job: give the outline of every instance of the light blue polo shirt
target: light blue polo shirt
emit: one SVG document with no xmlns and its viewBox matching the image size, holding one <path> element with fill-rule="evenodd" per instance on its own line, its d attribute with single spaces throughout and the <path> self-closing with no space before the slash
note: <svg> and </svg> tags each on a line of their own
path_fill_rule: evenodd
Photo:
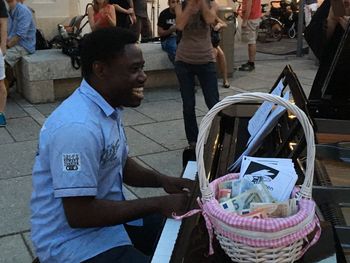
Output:
<svg viewBox="0 0 350 263">
<path fill-rule="evenodd" d="M 87 82 L 83 80 L 80 87 L 51 114 L 41 129 L 38 150 L 33 170 L 33 191 L 31 201 L 31 227 L 32 240 L 39 258 L 41 262 L 79 262 L 90 258 L 114 247 L 132 244 L 123 225 L 100 228 L 84 228 L 74 229 L 69 226 L 66 219 L 62 203 L 62 197 L 84 196 L 94 196 L 98 199 L 123 200 L 122 186 L 123 168 L 127 159 L 128 151 L 125 134 L 121 121 L 121 110 L 112 108 Z"/>
</svg>

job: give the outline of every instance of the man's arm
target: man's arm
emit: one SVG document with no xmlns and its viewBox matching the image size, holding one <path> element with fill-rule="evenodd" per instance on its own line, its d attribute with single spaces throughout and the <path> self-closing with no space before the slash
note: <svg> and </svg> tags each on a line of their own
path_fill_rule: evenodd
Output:
<svg viewBox="0 0 350 263">
<path fill-rule="evenodd" d="M 18 42 L 20 38 L 23 38 L 27 36 L 32 20 L 33 19 L 31 11 L 22 9 L 17 18 L 18 20 L 18 21 L 15 34 L 19 38 L 18 40 Z M 11 38 L 10 42 L 15 42 L 15 40 L 11 41 L 13 40 Z"/>
<path fill-rule="evenodd" d="M 7 47 L 10 48 L 11 48 L 18 44 L 20 40 L 20 37 L 16 35 L 14 36 L 9 39 L 8 39 L 7 43 Z"/>
<path fill-rule="evenodd" d="M 132 14 L 130 14 L 132 22 L 132 24 L 135 24 L 137 20 L 136 15 L 134 9 L 135 11 L 134 7 L 134 3 L 133 0 L 128 0 L 129 5 L 133 10 Z"/>
<path fill-rule="evenodd" d="M 7 18 L 0 18 L 0 29 L 1 45 L 0 43 L 1 50 L 4 56 L 6 53 L 7 47 Z"/>
<path fill-rule="evenodd" d="M 187 189 L 192 190 L 194 183 L 192 180 L 174 177 L 163 175 L 155 171 L 146 168 L 135 161 L 129 157 L 124 168 L 124 173 L 123 177 L 124 183 L 131 186 L 138 187 L 163 187 L 166 192 L 171 193 L 180 193 L 187 192 Z"/>
<path fill-rule="evenodd" d="M 174 32 L 176 31 L 176 27 L 177 26 L 173 25 L 168 29 L 166 30 L 164 29 L 160 26 L 158 26 L 158 35 L 161 37 L 165 37 L 170 35 Z"/>
<path fill-rule="evenodd" d="M 187 204 L 188 194 L 174 194 L 166 196 L 146 198 L 126 201 L 101 200 L 94 197 L 68 197 L 62 198 L 63 205 L 66 217 L 69 224 L 72 228 L 80 228 L 103 227 L 111 226 L 121 224 L 155 213 L 160 213 L 168 217 L 174 212 L 181 214 L 185 212 L 185 205 Z"/>
</svg>

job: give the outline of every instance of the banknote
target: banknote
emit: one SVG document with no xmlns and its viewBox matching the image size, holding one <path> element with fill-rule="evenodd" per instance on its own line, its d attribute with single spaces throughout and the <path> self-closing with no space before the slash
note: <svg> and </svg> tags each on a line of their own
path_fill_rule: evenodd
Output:
<svg viewBox="0 0 350 263">
<path fill-rule="evenodd" d="M 226 181 L 219 183 L 218 188 L 221 189 L 231 189 L 232 187 L 232 181 L 230 180 L 231 181 Z"/>
<path fill-rule="evenodd" d="M 231 198 L 231 189 L 219 189 L 218 198 L 218 199 L 220 203 L 228 200 Z"/>
<path fill-rule="evenodd" d="M 263 201 L 263 203 L 270 203 L 275 202 L 275 200 L 272 196 L 266 185 L 262 182 L 262 183 L 254 185 L 255 189 L 256 189 L 260 196 Z"/>
<path fill-rule="evenodd" d="M 254 188 L 243 193 L 220 204 L 223 208 L 224 209 L 230 212 L 238 212 L 244 209 L 249 209 L 252 202 L 258 203 L 262 202 L 262 200 L 259 195 Z"/>
<path fill-rule="evenodd" d="M 243 180 L 237 179 L 236 179 L 232 181 L 231 187 L 232 191 L 231 192 L 231 196 L 232 198 L 238 195 L 239 193 L 240 195 L 240 191 L 241 181 Z"/>
<path fill-rule="evenodd" d="M 239 190 L 239 194 L 243 193 L 248 190 L 252 189 L 254 187 L 254 183 L 253 183 L 249 180 L 246 178 L 242 178 L 240 181 Z"/>
<path fill-rule="evenodd" d="M 259 212 L 264 211 L 267 215 L 268 217 L 273 218 L 277 218 L 281 217 L 281 218 L 290 216 L 295 214 L 298 210 L 297 203 L 295 198 L 282 202 L 276 203 L 254 203 L 254 202 L 250 204 L 250 211 L 252 212 L 261 211 Z"/>
</svg>

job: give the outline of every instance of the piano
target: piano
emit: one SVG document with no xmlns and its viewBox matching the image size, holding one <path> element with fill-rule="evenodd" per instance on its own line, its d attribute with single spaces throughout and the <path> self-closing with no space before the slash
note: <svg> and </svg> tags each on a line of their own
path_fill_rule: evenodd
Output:
<svg viewBox="0 0 350 263">
<path fill-rule="evenodd" d="M 240 155 L 245 147 L 248 140 L 247 124 L 249 120 L 261 104 L 258 103 L 240 103 L 229 107 L 216 116 L 206 144 L 204 158 L 210 181 L 226 174 L 228 168 Z M 167 220 L 151 262 L 156 263 L 170 262 L 174 263 L 183 262 L 199 262 L 203 263 L 210 262 L 232 262 L 223 251 L 217 241 L 214 240 L 214 255 L 208 256 L 208 236 L 202 216 L 196 215 L 181 221 Z M 340 220 L 336 222 L 332 219 L 344 219 L 342 211 L 335 207 L 329 208 L 328 204 L 324 204 L 323 189 L 330 190 L 329 185 L 325 186 L 324 182 L 328 182 L 327 173 L 320 173 L 320 168 L 316 168 L 316 182 L 319 186 L 315 191 L 316 200 L 323 204 L 323 211 L 319 210 L 320 217 L 332 223 L 323 223 L 323 233 L 320 242 L 309 251 L 300 262 L 317 262 L 322 259 L 327 258 L 333 262 L 345 260 L 343 248 L 350 245 L 348 231 L 345 222 Z M 253 154 L 258 156 L 291 158 L 294 162 L 299 178 L 298 182 L 302 182 L 303 178 L 305 141 L 303 132 L 297 120 L 287 112 L 279 120 L 277 124 Z M 282 92 L 290 91 L 295 103 L 309 115 L 308 101 L 298 80 L 290 66 L 286 66 L 274 85 L 271 91 L 282 81 L 285 87 Z M 194 178 L 196 167 L 196 162 L 189 161 L 182 175 L 187 178 Z M 196 208 L 196 198 L 201 195 L 198 186 L 193 193 L 193 197 L 188 206 L 188 210 Z M 333 193 L 333 200 L 339 201 L 339 194 Z M 333 228 L 337 225 L 338 229 Z"/>
</svg>

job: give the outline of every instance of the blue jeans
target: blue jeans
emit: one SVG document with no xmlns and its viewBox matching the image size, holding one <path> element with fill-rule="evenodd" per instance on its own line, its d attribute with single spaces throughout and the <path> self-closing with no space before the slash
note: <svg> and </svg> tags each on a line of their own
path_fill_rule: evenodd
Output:
<svg viewBox="0 0 350 263">
<path fill-rule="evenodd" d="M 166 52 L 167 52 L 169 58 L 172 63 L 174 63 L 175 59 L 175 56 L 177 47 L 176 40 L 176 36 L 171 36 L 165 39 L 165 40 L 161 42 L 162 49 Z"/>
<path fill-rule="evenodd" d="M 216 69 L 215 63 L 211 62 L 206 64 L 190 64 L 180 61 L 175 61 L 175 69 L 180 86 L 180 88 L 183 104 L 183 112 L 186 136 L 189 143 L 197 142 L 198 132 L 198 128 L 195 111 L 195 75 L 197 77 L 201 86 L 207 107 L 210 109 L 217 103 L 219 102 L 219 98 Z"/>
</svg>

